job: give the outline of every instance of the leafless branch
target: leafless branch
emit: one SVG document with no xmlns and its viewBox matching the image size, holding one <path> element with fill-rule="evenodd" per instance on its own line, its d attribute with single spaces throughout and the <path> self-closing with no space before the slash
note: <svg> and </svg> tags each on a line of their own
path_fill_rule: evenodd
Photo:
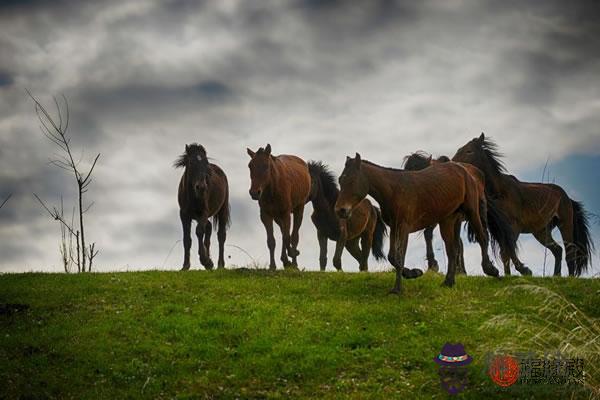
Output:
<svg viewBox="0 0 600 400">
<path fill-rule="evenodd" d="M 12 194 L 9 194 L 5 199 L 0 205 L 0 209 L 7 203 L 10 198 L 11 198 Z"/>
</svg>

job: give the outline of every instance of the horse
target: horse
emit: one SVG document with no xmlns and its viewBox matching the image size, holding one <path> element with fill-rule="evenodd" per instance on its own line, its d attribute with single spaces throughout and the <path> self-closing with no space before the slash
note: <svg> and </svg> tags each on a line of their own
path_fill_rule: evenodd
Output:
<svg viewBox="0 0 600 400">
<path fill-rule="evenodd" d="M 451 161 L 448 157 L 443 155 L 435 159 L 430 155 L 422 151 L 418 151 L 405 157 L 403 166 L 405 170 L 416 171 L 424 169 L 432 165 L 444 162 Z M 428 270 L 439 272 L 439 267 L 433 249 L 433 231 L 435 226 L 425 228 L 424 232 L 424 236 L 426 244 L 426 256 L 428 264 Z M 457 250 L 457 274 L 466 275 L 466 271 L 464 261 L 462 240 L 458 237 L 457 240 L 459 247 Z"/>
<path fill-rule="evenodd" d="M 201 264 L 208 270 L 212 269 L 214 265 L 210 255 L 210 240 L 213 227 L 217 230 L 219 249 L 218 268 L 224 268 L 225 264 L 224 257 L 224 246 L 226 239 L 226 232 L 230 224 L 229 190 L 227 176 L 220 167 L 208 161 L 206 150 L 203 146 L 195 143 L 185 146 L 185 151 L 173 164 L 175 168 L 184 168 L 184 172 L 180 180 L 178 192 L 179 211 L 183 232 L 184 260 L 182 270 L 189 270 L 190 266 L 191 230 L 192 219 L 197 221 L 196 232 L 199 244 L 199 256 Z M 208 220 L 212 217 L 213 223 Z"/>
<path fill-rule="evenodd" d="M 383 244 L 384 238 L 387 234 L 387 229 L 381 217 L 380 210 L 365 198 L 356 206 L 351 217 L 345 220 L 340 220 L 335 213 L 334 208 L 339 192 L 334 176 L 326 165 L 319 161 L 309 161 L 308 166 L 311 178 L 311 185 L 310 200 L 313 206 L 312 221 L 316 228 L 320 251 L 319 261 L 321 271 L 325 270 L 327 263 L 327 245 L 328 239 L 336 242 L 336 247 L 333 259 L 333 265 L 337 270 L 341 270 L 341 257 L 344 246 L 358 262 L 360 271 L 368 271 L 369 250 L 377 260 L 384 259 Z"/>
<path fill-rule="evenodd" d="M 499 273 L 488 256 L 487 211 L 487 202 L 484 191 L 483 175 L 480 171 L 477 180 L 474 175 L 475 169 L 470 170 L 463 164 L 452 162 L 441 163 L 419 171 L 412 171 L 383 167 L 363 159 L 357 152 L 354 159 L 347 157 L 344 169 L 339 179 L 340 191 L 335 207 L 336 212 L 340 218 L 348 218 L 358 203 L 369 194 L 380 204 L 383 219 L 390 228 L 390 247 L 388 258 L 396 270 L 396 281 L 391 293 L 399 294 L 402 290 L 402 277 L 407 275 L 412 278 L 422 275 L 421 270 L 412 270 L 408 273 L 404 272 L 404 263 L 409 233 L 421 230 L 439 223 L 448 259 L 448 269 L 443 285 L 449 287 L 455 284 L 457 238 L 460 232 L 460 222 L 464 217 L 468 221 L 481 248 L 482 266 L 484 273 L 498 278 Z M 495 220 L 503 233 L 510 231 L 510 226 Z M 493 219 L 495 213 L 489 213 Z"/>
<path fill-rule="evenodd" d="M 251 159 L 248 165 L 250 171 L 251 185 L 249 192 L 252 199 L 258 201 L 260 209 L 260 217 L 267 234 L 267 244 L 270 255 L 269 269 L 276 270 L 276 265 L 274 257 L 275 245 L 275 240 L 273 232 L 273 220 L 277 223 L 281 229 L 282 239 L 281 260 L 285 268 L 292 267 L 297 267 L 298 246 L 299 236 L 298 232 L 302 222 L 304 207 L 308 201 L 311 187 L 311 179 L 307 164 L 299 157 L 292 155 L 286 155 L 272 156 L 271 151 L 271 145 L 267 144 L 265 148 L 260 148 L 255 152 L 247 147 L 247 152 Z M 293 226 L 290 236 L 291 215 L 293 215 Z"/>
<path fill-rule="evenodd" d="M 482 133 L 478 138 L 474 138 L 459 149 L 452 160 L 473 164 L 485 174 L 486 190 L 494 199 L 501 211 L 507 215 L 516 238 L 523 233 L 531 233 L 537 241 L 551 251 L 555 259 L 554 276 L 561 276 L 562 248 L 552 238 L 551 232 L 556 226 L 560 231 L 566 252 L 566 260 L 570 276 L 579 276 L 588 269 L 594 247 L 590 233 L 587 214 L 582 203 L 571 199 L 561 187 L 555 184 L 521 182 L 514 176 L 508 175 L 496 143 Z M 525 267 L 521 261 L 501 249 L 501 257 L 503 261 L 505 274 L 510 275 L 510 260 L 520 273 Z"/>
</svg>

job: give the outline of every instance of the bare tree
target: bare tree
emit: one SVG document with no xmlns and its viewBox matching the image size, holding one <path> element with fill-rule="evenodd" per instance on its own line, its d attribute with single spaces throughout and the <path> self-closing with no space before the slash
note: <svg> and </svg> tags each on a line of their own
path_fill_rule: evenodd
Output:
<svg viewBox="0 0 600 400">
<path fill-rule="evenodd" d="M 11 198 L 12 194 L 9 194 L 0 205 L 0 209 L 7 203 L 10 198 Z"/>
<path fill-rule="evenodd" d="M 36 198 L 53 219 L 59 221 L 62 227 L 61 232 L 66 229 L 62 235 L 71 234 L 70 240 L 75 239 L 75 259 L 73 255 L 72 244 L 68 250 L 65 246 L 61 246 L 61 253 L 64 263 L 65 257 L 63 250 L 69 254 L 69 260 L 77 266 L 78 272 L 87 272 L 91 271 L 93 260 L 99 251 L 95 247 L 95 242 L 86 247 L 84 223 L 84 216 L 93 204 L 93 202 L 84 207 L 84 195 L 87 191 L 92 181 L 92 174 L 99 158 L 100 152 L 95 156 L 87 173 L 82 171 L 80 165 L 81 161 L 74 158 L 71 146 L 71 136 L 67 133 L 69 124 L 69 108 L 67 98 L 62 94 L 63 105 L 62 109 L 57 97 L 53 97 L 57 115 L 53 118 L 42 104 L 27 90 L 29 96 L 35 104 L 35 111 L 40 123 L 40 129 L 49 140 L 58 147 L 59 153 L 55 154 L 55 158 L 50 160 L 51 164 L 66 171 L 72 175 L 75 181 L 77 189 L 77 204 L 78 226 L 75 225 L 73 219 L 69 222 L 65 220 L 61 201 L 61 209 L 54 207 L 50 209 L 38 195 L 34 194 Z"/>
</svg>

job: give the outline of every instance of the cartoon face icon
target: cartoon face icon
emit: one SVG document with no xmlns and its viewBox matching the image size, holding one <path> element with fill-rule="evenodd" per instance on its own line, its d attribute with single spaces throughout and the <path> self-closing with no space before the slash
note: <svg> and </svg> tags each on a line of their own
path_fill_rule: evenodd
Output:
<svg viewBox="0 0 600 400">
<path fill-rule="evenodd" d="M 472 357 L 467 354 L 463 345 L 459 343 L 455 344 L 446 343 L 442 348 L 439 355 L 433 359 L 440 367 L 438 371 L 440 378 L 441 387 L 452 395 L 462 392 L 468 385 L 468 371 L 467 367 L 472 361 Z"/>
</svg>

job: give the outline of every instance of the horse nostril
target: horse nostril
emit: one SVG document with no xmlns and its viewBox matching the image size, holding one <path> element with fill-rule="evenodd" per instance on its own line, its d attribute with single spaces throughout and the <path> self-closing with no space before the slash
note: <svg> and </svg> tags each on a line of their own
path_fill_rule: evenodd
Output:
<svg viewBox="0 0 600 400">
<path fill-rule="evenodd" d="M 339 217 L 344 218 L 346 218 L 348 214 L 348 209 L 346 208 L 340 208 L 338 211 L 338 213 Z"/>
</svg>

